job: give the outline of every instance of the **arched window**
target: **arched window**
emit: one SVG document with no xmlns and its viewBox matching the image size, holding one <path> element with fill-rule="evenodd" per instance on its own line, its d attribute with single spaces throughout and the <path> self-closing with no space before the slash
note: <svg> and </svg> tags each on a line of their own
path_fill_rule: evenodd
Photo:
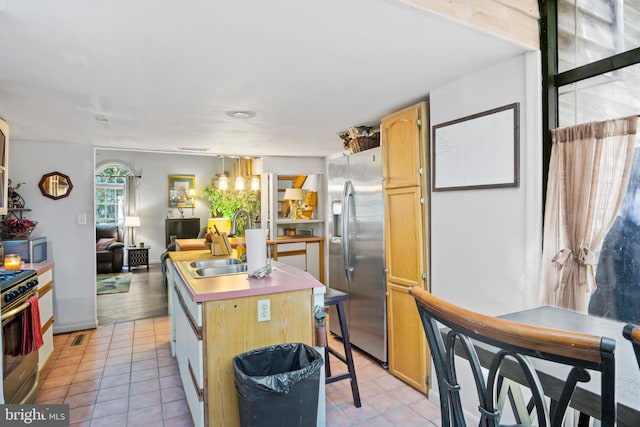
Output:
<svg viewBox="0 0 640 427">
<path fill-rule="evenodd" d="M 126 211 L 127 190 L 126 177 L 134 174 L 125 166 L 116 164 L 107 164 L 99 167 L 96 173 L 96 191 L 95 210 L 96 224 L 114 224 L 122 226 L 124 222 Z"/>
</svg>

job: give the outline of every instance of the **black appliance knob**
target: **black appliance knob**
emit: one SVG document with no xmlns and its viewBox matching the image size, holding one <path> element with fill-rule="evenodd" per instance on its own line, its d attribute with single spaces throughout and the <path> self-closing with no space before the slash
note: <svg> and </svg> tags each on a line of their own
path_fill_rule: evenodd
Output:
<svg viewBox="0 0 640 427">
<path fill-rule="evenodd" d="M 24 293 L 27 289 L 27 286 L 26 285 L 23 285 L 19 286 L 18 290 L 20 293 Z"/>
<path fill-rule="evenodd" d="M 14 299 L 14 296 L 10 294 L 12 293 L 7 293 L 4 298 L 7 303 Z"/>
</svg>

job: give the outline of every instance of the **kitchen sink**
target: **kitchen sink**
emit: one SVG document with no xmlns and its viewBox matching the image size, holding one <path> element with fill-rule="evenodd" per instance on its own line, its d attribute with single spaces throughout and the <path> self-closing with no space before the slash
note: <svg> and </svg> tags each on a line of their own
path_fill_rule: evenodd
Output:
<svg viewBox="0 0 640 427">
<path fill-rule="evenodd" d="M 247 264 L 235 259 L 228 258 L 226 259 L 205 260 L 199 261 L 183 262 L 183 264 L 189 272 L 193 278 L 208 278 L 227 275 L 239 274 L 247 271 Z"/>
<path fill-rule="evenodd" d="M 222 267 L 230 265 L 236 265 L 242 262 L 235 258 L 225 258 L 223 259 L 215 259 L 195 261 L 189 263 L 190 267 L 195 269 L 217 267 Z"/>
<path fill-rule="evenodd" d="M 194 272 L 197 276 L 202 277 L 213 277 L 223 275 L 242 273 L 247 271 L 247 264 L 234 264 L 236 265 L 231 265 L 216 267 L 211 267 L 195 269 Z"/>
</svg>

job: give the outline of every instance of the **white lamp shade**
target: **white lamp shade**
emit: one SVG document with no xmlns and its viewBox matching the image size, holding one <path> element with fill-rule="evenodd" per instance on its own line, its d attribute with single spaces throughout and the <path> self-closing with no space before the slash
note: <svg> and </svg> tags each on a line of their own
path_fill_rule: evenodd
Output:
<svg viewBox="0 0 640 427">
<path fill-rule="evenodd" d="M 221 190 L 227 190 L 228 186 L 228 178 L 224 175 L 223 175 L 218 178 L 218 185 Z"/>
<path fill-rule="evenodd" d="M 287 188 L 284 193 L 283 200 L 304 200 L 304 191 L 303 189 L 291 188 Z"/>
<path fill-rule="evenodd" d="M 240 176 L 239 176 L 235 178 L 235 189 L 239 191 L 240 191 L 244 190 L 245 182 L 244 178 Z"/>
<path fill-rule="evenodd" d="M 196 190 L 193 188 L 191 188 L 188 193 L 188 195 L 191 199 L 192 198 L 196 197 Z"/>
<path fill-rule="evenodd" d="M 126 216 L 125 219 L 124 225 L 127 227 L 140 227 L 141 223 L 140 221 L 140 217 L 134 216 Z"/>
<path fill-rule="evenodd" d="M 260 189 L 260 178 L 255 176 L 253 177 L 252 177 L 250 181 L 251 189 L 252 190 L 256 191 Z"/>
</svg>

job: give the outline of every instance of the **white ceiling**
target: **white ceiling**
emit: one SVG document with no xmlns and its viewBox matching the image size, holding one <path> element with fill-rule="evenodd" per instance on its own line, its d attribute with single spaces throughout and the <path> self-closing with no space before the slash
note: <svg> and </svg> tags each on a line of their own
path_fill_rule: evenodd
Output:
<svg viewBox="0 0 640 427">
<path fill-rule="evenodd" d="M 337 134 L 352 125 L 377 123 L 384 115 L 427 97 L 429 91 L 481 68 L 521 54 L 524 48 L 403 4 L 402 0 L 183 0 L 111 0 L 102 2 L 82 0 L 0 0 L 0 115 L 10 124 L 10 139 L 88 144 L 92 146 L 173 152 L 180 147 L 208 148 L 210 154 L 241 155 L 329 155 L 343 149 Z M 225 112 L 248 109 L 257 113 L 252 119 L 233 119 Z M 96 117 L 108 118 L 108 123 L 100 122 Z"/>
</svg>

